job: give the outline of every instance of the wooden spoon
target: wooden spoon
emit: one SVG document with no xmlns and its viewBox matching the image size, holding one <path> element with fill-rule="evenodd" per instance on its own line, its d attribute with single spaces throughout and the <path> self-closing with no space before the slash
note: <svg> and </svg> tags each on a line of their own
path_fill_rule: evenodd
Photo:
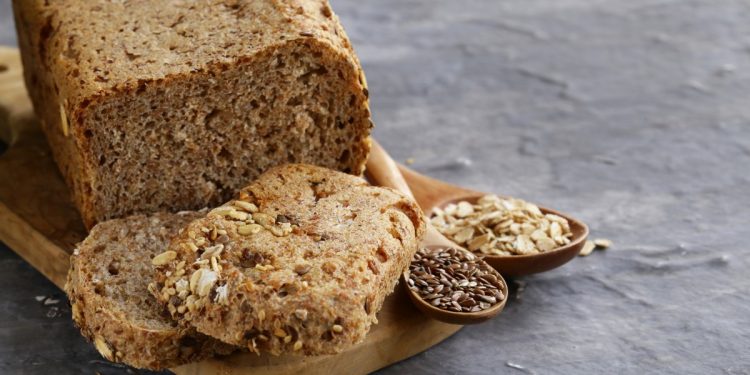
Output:
<svg viewBox="0 0 750 375">
<path fill-rule="evenodd" d="M 479 323 L 488 320 L 501 312 L 505 305 L 508 297 L 508 288 L 506 282 L 499 273 L 495 273 L 505 298 L 489 308 L 478 312 L 457 312 L 441 309 L 432 305 L 423 299 L 415 292 L 408 287 L 409 271 L 408 268 L 402 275 L 402 283 L 414 305 L 426 315 L 434 319 L 448 323 L 462 325 Z M 415 198 L 409 187 L 392 158 L 373 139 L 373 147 L 367 165 L 367 174 L 371 181 L 381 186 L 393 188 L 412 198 Z M 448 239 L 428 222 L 426 231 L 421 246 L 431 248 L 439 247 L 446 248 L 455 248 L 463 251 L 467 251 Z M 476 263 L 483 262 L 480 258 Z"/>
<path fill-rule="evenodd" d="M 506 277 L 517 277 L 547 271 L 563 265 L 575 257 L 580 251 L 584 244 L 589 232 L 586 224 L 570 216 L 545 207 L 539 207 L 542 212 L 554 214 L 567 219 L 573 236 L 570 243 L 566 245 L 547 252 L 527 255 L 500 256 L 486 255 L 483 259 Z M 368 169 L 372 167 L 377 172 L 385 166 L 391 169 L 395 165 L 399 170 L 411 189 L 413 195 L 425 214 L 429 217 L 436 206 L 442 208 L 449 204 L 464 201 L 474 203 L 481 197 L 487 194 L 453 185 L 420 174 L 402 165 L 397 165 L 377 142 L 373 141 L 373 145 L 370 158 L 373 162 L 368 163 Z"/>
</svg>

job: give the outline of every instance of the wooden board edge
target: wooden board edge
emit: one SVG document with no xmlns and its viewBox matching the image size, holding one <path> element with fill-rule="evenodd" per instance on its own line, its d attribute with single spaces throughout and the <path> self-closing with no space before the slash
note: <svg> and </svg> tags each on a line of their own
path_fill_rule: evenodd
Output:
<svg viewBox="0 0 750 375">
<path fill-rule="evenodd" d="M 0 201 L 0 240 L 57 286 L 63 290 L 69 266 L 69 255 L 60 248 L 46 238 L 20 217 L 10 210 L 4 203 Z"/>
<path fill-rule="evenodd" d="M 307 375 L 330 375 L 335 374 L 364 375 L 394 364 L 423 352 L 440 343 L 459 331 L 463 326 L 444 323 L 433 320 L 427 319 L 417 327 L 405 330 L 395 335 L 384 336 L 374 342 L 362 343 L 340 354 L 331 356 L 294 357 L 289 361 L 278 360 L 282 357 L 271 357 L 265 366 L 244 366 L 242 356 L 255 356 L 250 353 L 235 354 L 225 358 L 214 358 L 169 369 L 177 375 L 195 375 L 208 374 L 237 375 L 273 375 L 299 373 L 303 373 Z"/>
</svg>

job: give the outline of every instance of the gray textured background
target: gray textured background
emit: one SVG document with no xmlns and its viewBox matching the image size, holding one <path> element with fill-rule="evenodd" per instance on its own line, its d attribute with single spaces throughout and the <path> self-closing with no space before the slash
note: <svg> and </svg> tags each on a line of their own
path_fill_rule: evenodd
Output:
<svg viewBox="0 0 750 375">
<path fill-rule="evenodd" d="M 514 289 L 505 312 L 493 321 L 466 329 L 433 349 L 381 371 L 385 374 L 405 373 L 544 374 L 599 373 L 750 374 L 750 245 L 750 177 L 750 2 L 725 0 L 420 0 L 333 0 L 333 6 L 345 25 L 367 72 L 378 139 L 398 159 L 415 158 L 414 169 L 455 183 L 525 198 L 576 215 L 590 224 L 593 236 L 613 239 L 615 246 L 545 274 L 509 281 Z M 8 249 L 0 245 L 0 373 L 119 373 L 131 371 L 104 363 L 73 328 L 62 294 Z M 14 44 L 9 0 L 0 0 L 0 44 Z M 34 296 L 55 296 L 64 302 L 47 307 Z"/>
</svg>

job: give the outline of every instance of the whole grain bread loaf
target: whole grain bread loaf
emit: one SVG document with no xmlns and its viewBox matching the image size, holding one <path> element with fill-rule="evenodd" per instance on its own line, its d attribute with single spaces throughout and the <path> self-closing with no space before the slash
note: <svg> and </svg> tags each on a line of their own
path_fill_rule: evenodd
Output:
<svg viewBox="0 0 750 375">
<path fill-rule="evenodd" d="M 373 324 L 385 298 L 392 290 L 417 249 L 425 228 L 425 220 L 416 203 L 393 189 L 370 186 L 361 178 L 310 165 L 291 164 L 271 169 L 241 191 L 238 197 L 188 225 L 153 262 L 156 267 L 155 291 L 175 319 L 196 327 L 198 331 L 231 344 L 246 346 L 252 351 L 273 353 L 294 352 L 310 355 L 337 353 L 362 340 Z"/>
<path fill-rule="evenodd" d="M 202 0 L 198 1 L 14 0 L 14 11 L 28 90 L 54 155 L 87 227 L 101 220 L 139 213 L 195 209 L 223 203 L 270 166 L 291 162 L 313 163 L 353 174 L 361 174 L 369 151 L 370 117 L 367 86 L 359 62 L 342 27 L 326 0 Z"/>
<path fill-rule="evenodd" d="M 71 259 L 71 266 L 65 288 L 72 306 L 73 318 L 84 336 L 93 342 L 97 350 L 107 359 L 140 368 L 159 369 L 170 367 L 209 357 L 217 353 L 226 354 L 235 348 L 198 333 L 194 329 L 178 326 L 157 302 L 147 288 L 154 274 L 151 259 L 168 245 L 169 239 L 188 223 L 202 216 L 206 212 L 191 212 L 180 214 L 159 213 L 150 217 L 136 216 L 103 222 L 94 227 L 90 234 L 77 248 Z"/>
</svg>

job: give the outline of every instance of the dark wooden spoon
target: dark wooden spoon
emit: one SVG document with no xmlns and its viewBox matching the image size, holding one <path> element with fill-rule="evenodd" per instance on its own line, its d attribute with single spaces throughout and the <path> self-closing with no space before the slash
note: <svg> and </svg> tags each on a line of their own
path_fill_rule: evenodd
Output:
<svg viewBox="0 0 750 375">
<path fill-rule="evenodd" d="M 498 272 L 494 274 L 500 285 L 505 298 L 487 309 L 476 312 L 456 312 L 442 309 L 432 305 L 426 301 L 408 286 L 409 270 L 407 269 L 402 276 L 402 283 L 414 305 L 426 315 L 434 319 L 448 323 L 462 325 L 479 323 L 488 320 L 501 312 L 507 302 L 508 290 L 506 282 Z M 393 188 L 410 197 L 415 197 L 398 169 L 397 165 L 390 157 L 377 143 L 373 141 L 373 148 L 367 164 L 367 175 L 371 181 L 378 185 Z M 460 251 L 468 251 L 449 240 L 428 222 L 426 233 L 421 244 L 422 247 L 433 248 L 454 248 Z M 483 262 L 480 258 L 476 258 L 477 263 Z M 492 267 L 488 268 L 494 271 Z"/>
</svg>

